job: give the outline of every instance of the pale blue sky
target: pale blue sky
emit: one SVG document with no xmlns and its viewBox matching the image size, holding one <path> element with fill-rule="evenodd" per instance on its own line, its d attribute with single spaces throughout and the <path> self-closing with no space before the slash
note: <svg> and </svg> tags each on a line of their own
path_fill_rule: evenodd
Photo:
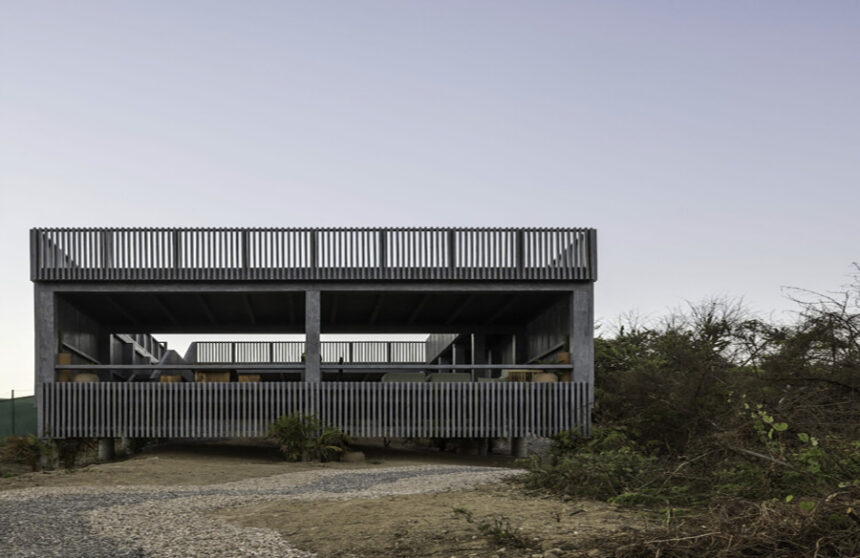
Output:
<svg viewBox="0 0 860 558">
<path fill-rule="evenodd" d="M 0 284 L 1 390 L 32 387 L 32 290 L 28 280 L 27 229 L 32 226 L 115 225 L 368 225 L 593 226 L 599 228 L 600 250 L 597 314 L 605 322 L 632 308 L 647 316 L 710 295 L 744 296 L 753 310 L 780 314 L 791 307 L 779 290 L 785 284 L 823 290 L 838 288 L 860 256 L 860 4 L 853 2 L 182 2 L 0 2 Z"/>
</svg>

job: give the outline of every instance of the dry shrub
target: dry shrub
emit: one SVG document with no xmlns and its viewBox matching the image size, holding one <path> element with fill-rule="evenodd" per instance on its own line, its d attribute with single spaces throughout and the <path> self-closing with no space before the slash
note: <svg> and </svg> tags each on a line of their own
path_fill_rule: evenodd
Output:
<svg viewBox="0 0 860 558">
<path fill-rule="evenodd" d="M 764 556 L 775 558 L 815 557 L 820 558 L 846 558 L 860 556 L 860 518 L 855 510 L 860 503 L 860 488 L 854 487 L 820 498 L 788 502 L 782 501 L 769 501 L 758 503 L 741 500 L 734 500 L 717 504 L 703 512 L 670 522 L 668 526 L 613 544 L 613 555 L 617 558 L 700 558 L 704 556 L 733 557 Z"/>
<path fill-rule="evenodd" d="M 794 325 L 780 325 L 749 317 L 739 304 L 714 299 L 671 316 L 655 327 L 622 327 L 613 337 L 595 340 L 596 381 L 595 437 L 584 441 L 567 432 L 556 440 L 552 461 L 534 460 L 524 483 L 570 497 L 596 498 L 624 505 L 642 506 L 672 520 L 645 536 L 633 535 L 620 547 L 615 540 L 595 541 L 595 546 L 614 550 L 616 557 L 684 557 L 809 556 L 814 558 L 860 556 L 860 521 L 855 510 L 860 504 L 860 280 L 841 296 L 817 295 L 798 301 L 802 308 Z"/>
<path fill-rule="evenodd" d="M 50 447 L 40 439 L 33 435 L 25 436 L 8 436 L 4 438 L 0 447 L 0 460 L 18 463 L 22 463 L 30 467 L 33 472 L 39 470 L 41 457 L 50 455 Z"/>
</svg>

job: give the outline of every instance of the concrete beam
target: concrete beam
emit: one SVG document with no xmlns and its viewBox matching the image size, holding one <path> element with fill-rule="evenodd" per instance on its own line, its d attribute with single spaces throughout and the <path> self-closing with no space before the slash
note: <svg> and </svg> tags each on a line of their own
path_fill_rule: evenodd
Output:
<svg viewBox="0 0 860 558">
<path fill-rule="evenodd" d="M 292 281 L 270 282 L 262 281 L 240 282 L 194 281 L 168 282 L 126 281 L 89 283 L 85 282 L 71 282 L 43 281 L 37 282 L 48 289 L 60 292 L 156 292 L 175 293 L 188 292 L 219 293 L 242 292 L 300 292 L 323 289 L 327 292 L 377 292 L 382 291 L 397 292 L 546 292 L 566 293 L 590 282 L 586 281 L 474 281 L 417 281 L 413 282 L 381 281 L 318 281 L 314 282 L 302 281 Z"/>
<path fill-rule="evenodd" d="M 285 322 L 273 323 L 269 322 L 263 323 L 258 320 L 257 325 L 250 325 L 247 321 L 237 322 L 221 322 L 214 324 L 207 322 L 187 322 L 180 326 L 175 326 L 166 322 L 155 325 L 151 324 L 141 324 L 133 326 L 123 323 L 105 323 L 104 327 L 112 331 L 122 331 L 126 333 L 150 333 L 154 331 L 166 334 L 174 333 L 185 334 L 192 332 L 202 334 L 221 334 L 228 332 L 235 334 L 300 334 L 305 331 L 302 322 L 290 324 Z M 457 333 L 510 334 L 512 328 L 501 325 L 485 325 L 478 323 L 458 323 L 446 325 L 438 322 L 415 322 L 410 324 L 405 322 L 378 322 L 370 326 L 366 322 L 352 323 L 327 324 L 326 333 L 337 334 L 368 334 L 372 333 L 383 334 L 414 333 L 418 334 L 433 333 Z"/>
<path fill-rule="evenodd" d="M 320 329 L 320 316 L 321 310 L 320 295 L 320 291 L 316 290 L 307 290 L 305 296 L 305 382 L 321 382 L 320 360 L 321 358 Z"/>
</svg>

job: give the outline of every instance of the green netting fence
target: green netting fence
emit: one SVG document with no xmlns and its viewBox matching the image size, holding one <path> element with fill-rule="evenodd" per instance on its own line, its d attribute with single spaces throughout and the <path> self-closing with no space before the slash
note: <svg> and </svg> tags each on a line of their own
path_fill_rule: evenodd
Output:
<svg viewBox="0 0 860 558">
<path fill-rule="evenodd" d="M 29 396 L 25 397 L 20 397 L 0 399 L 0 438 L 11 435 L 18 435 L 35 434 L 36 430 L 36 409 L 34 396 Z"/>
</svg>

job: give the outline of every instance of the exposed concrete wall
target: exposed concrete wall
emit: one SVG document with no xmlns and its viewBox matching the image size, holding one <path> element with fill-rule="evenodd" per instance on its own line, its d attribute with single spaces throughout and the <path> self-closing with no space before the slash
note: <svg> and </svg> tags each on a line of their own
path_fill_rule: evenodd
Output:
<svg viewBox="0 0 860 558">
<path fill-rule="evenodd" d="M 104 363 L 109 352 L 108 337 L 101 329 L 100 325 L 93 319 L 68 302 L 59 297 L 56 301 L 57 315 L 57 326 L 61 345 L 56 352 L 68 352 L 72 354 L 72 363 L 83 364 L 96 362 Z"/>
<path fill-rule="evenodd" d="M 427 362 L 431 363 L 437 359 L 443 352 L 447 350 L 459 334 L 455 333 L 435 333 L 429 335 L 426 341 L 426 352 Z"/>
<path fill-rule="evenodd" d="M 542 358 L 546 355 L 560 350 L 569 342 L 570 328 L 570 306 L 569 299 L 559 301 L 526 325 L 525 331 L 526 339 L 526 359 L 520 359 L 521 362 Z"/>
</svg>

